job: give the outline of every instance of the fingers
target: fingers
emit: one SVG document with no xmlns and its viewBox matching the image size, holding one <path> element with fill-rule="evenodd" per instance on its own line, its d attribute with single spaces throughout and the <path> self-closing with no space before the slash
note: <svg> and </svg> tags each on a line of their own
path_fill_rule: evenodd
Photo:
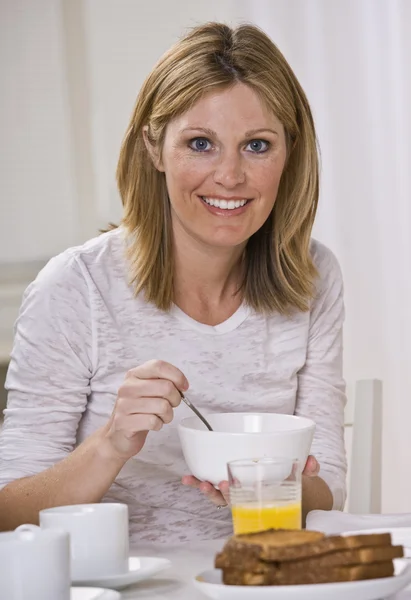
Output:
<svg viewBox="0 0 411 600">
<path fill-rule="evenodd" d="M 207 482 L 201 481 L 190 475 L 191 476 L 184 476 L 182 479 L 182 484 L 197 489 L 207 496 L 211 502 L 217 506 L 229 504 L 229 485 L 227 481 L 220 482 L 217 490 L 211 483 Z"/>
<path fill-rule="evenodd" d="M 308 476 L 313 477 L 318 475 L 320 471 L 320 465 L 314 456 L 310 455 L 307 460 L 306 463 L 303 473 L 304 475 Z"/>
<path fill-rule="evenodd" d="M 198 488 L 200 483 L 200 481 L 196 478 L 195 477 L 190 475 L 187 475 L 182 477 L 182 481 L 183 485 L 189 486 L 191 487 Z"/>
<path fill-rule="evenodd" d="M 180 405 L 181 399 L 181 395 L 179 391 L 170 380 L 158 379 L 149 379 L 141 380 L 132 376 L 128 376 L 124 383 L 124 396 L 135 398 L 136 394 L 140 397 L 154 397 L 166 399 L 174 408 Z"/>
<path fill-rule="evenodd" d="M 157 378 L 159 371 L 157 368 L 158 360 L 151 363 L 147 363 L 129 371 L 128 372 L 125 380 L 119 390 L 119 397 L 132 399 L 134 402 L 136 398 L 148 397 L 146 398 L 164 398 L 175 408 L 181 403 L 181 395 L 179 390 L 182 389 L 182 385 L 186 385 L 186 379 L 178 369 L 166 363 L 171 370 L 176 370 L 183 378 L 185 382 L 179 382 L 180 387 L 176 387 L 175 383 L 171 379 Z M 139 373 L 145 376 L 139 378 Z M 136 408 L 137 413 L 139 408 Z"/>
<path fill-rule="evenodd" d="M 125 417 L 136 415 L 151 415 L 159 417 L 163 423 L 168 424 L 173 420 L 173 409 L 169 401 L 163 398 L 130 398 L 118 397 L 116 414 L 117 413 Z"/>
<path fill-rule="evenodd" d="M 119 389 L 114 409 L 108 424 L 107 435 L 114 449 L 122 456 L 127 458 L 139 452 L 144 445 L 148 431 L 159 431 L 165 424 L 169 424 L 173 419 L 174 413 L 173 409 L 181 403 L 181 395 L 179 390 L 188 388 L 188 383 L 182 372 L 171 364 L 160 361 L 151 361 L 129 371 L 123 383 Z"/>
<path fill-rule="evenodd" d="M 158 431 L 163 427 L 164 423 L 158 416 L 150 414 L 144 415 L 129 415 L 125 416 L 120 413 L 114 413 L 109 423 L 110 426 L 107 434 L 107 438 L 110 442 L 111 450 L 115 452 L 116 456 L 125 460 L 138 453 L 144 446 L 147 436 L 150 431 Z"/>
<path fill-rule="evenodd" d="M 119 389 L 113 412 L 107 425 L 106 437 L 110 442 L 112 449 L 120 456 L 127 459 L 136 454 L 143 448 L 149 431 L 159 431 L 165 424 L 169 424 L 173 419 L 173 409 L 179 405 L 181 401 L 180 390 L 188 390 L 188 383 L 182 372 L 172 365 L 163 361 L 151 361 L 129 370 L 123 383 Z"/>
<path fill-rule="evenodd" d="M 164 422 L 161 417 L 153 414 L 147 414 L 125 415 L 119 413 L 114 416 L 113 421 L 116 431 L 120 431 L 126 439 L 130 439 L 135 435 L 142 432 L 155 431 L 162 429 Z"/>
<path fill-rule="evenodd" d="M 145 382 L 144 389 L 142 389 L 137 379 L 127 379 L 119 389 L 117 400 L 117 409 L 126 414 L 133 414 L 151 412 L 158 414 L 172 414 L 172 409 L 179 405 L 181 398 L 179 393 L 171 382 L 162 382 L 158 380 L 155 381 L 152 389 L 147 388 L 147 382 Z M 174 390 L 168 389 L 170 385 Z"/>
<path fill-rule="evenodd" d="M 175 366 L 167 362 L 159 360 L 152 360 L 154 361 L 149 361 L 129 371 L 129 374 L 140 379 L 162 379 L 171 381 L 178 390 L 186 391 L 190 385 L 183 373 Z"/>
<path fill-rule="evenodd" d="M 229 502 L 229 485 L 228 481 L 223 481 L 219 483 L 218 487 L 223 496 L 226 501 L 227 505 Z"/>
</svg>

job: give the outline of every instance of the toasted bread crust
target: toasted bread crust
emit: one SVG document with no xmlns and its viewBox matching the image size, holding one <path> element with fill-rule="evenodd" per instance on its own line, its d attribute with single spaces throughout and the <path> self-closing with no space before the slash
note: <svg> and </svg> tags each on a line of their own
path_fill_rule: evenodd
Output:
<svg viewBox="0 0 411 600">
<path fill-rule="evenodd" d="M 382 534 L 372 534 L 348 536 L 326 536 L 319 532 L 304 530 L 289 531 L 285 530 L 268 530 L 268 531 L 252 534 L 245 534 L 232 537 L 224 546 L 223 553 L 229 556 L 232 555 L 241 556 L 243 561 L 251 561 L 256 559 L 269 562 L 278 561 L 289 561 L 323 555 L 333 551 L 378 546 L 388 546 L 392 543 L 390 533 Z"/>
<path fill-rule="evenodd" d="M 299 530 L 270 530 L 264 532 L 235 536 L 228 540 L 223 549 L 216 557 L 215 566 L 223 570 L 223 582 L 228 585 L 253 586 L 314 584 L 352 581 L 393 576 L 394 572 L 393 559 L 403 556 L 403 546 L 391 546 L 391 534 L 367 534 L 344 536 L 326 536 L 319 532 Z"/>
<path fill-rule="evenodd" d="M 373 546 L 363 548 L 349 549 L 338 551 L 334 551 L 314 557 L 282 562 L 278 561 L 270 562 L 260 560 L 256 558 L 245 560 L 240 559 L 240 557 L 233 554 L 230 555 L 223 552 L 217 555 L 215 562 L 215 567 L 223 569 L 238 569 L 255 574 L 273 572 L 280 570 L 285 573 L 290 573 L 297 569 L 316 569 L 340 566 L 345 566 L 366 564 L 386 562 L 395 558 L 401 558 L 403 555 L 403 546 Z"/>
<path fill-rule="evenodd" d="M 394 572 L 394 567 L 392 561 L 366 565 L 344 566 L 334 567 L 321 570 L 314 570 L 296 569 L 292 572 L 285 573 L 281 571 L 266 573 L 250 573 L 234 569 L 227 569 L 223 571 L 223 583 L 227 585 L 254 586 L 281 585 L 296 585 L 343 582 L 370 579 L 376 579 L 393 576 Z"/>
</svg>

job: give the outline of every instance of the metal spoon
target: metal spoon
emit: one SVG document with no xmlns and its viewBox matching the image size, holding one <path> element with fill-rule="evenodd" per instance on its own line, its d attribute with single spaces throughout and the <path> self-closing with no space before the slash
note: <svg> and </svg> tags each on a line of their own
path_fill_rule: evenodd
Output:
<svg viewBox="0 0 411 600">
<path fill-rule="evenodd" d="M 189 399 L 185 397 L 183 393 L 180 390 L 180 394 L 182 399 L 185 403 L 200 419 L 205 425 L 208 429 L 209 431 L 213 431 L 212 427 L 210 425 L 203 415 L 199 412 L 197 408 L 191 403 Z"/>
</svg>

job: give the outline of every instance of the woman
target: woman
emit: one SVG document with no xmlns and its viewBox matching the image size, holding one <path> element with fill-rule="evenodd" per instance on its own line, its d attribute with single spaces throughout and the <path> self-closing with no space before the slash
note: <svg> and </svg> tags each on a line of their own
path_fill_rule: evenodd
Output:
<svg viewBox="0 0 411 600">
<path fill-rule="evenodd" d="M 170 542 L 221 537 L 231 533 L 230 511 L 215 508 L 227 505 L 227 481 L 218 490 L 187 475 L 175 426 L 190 411 L 180 401 L 182 390 L 205 412 L 258 411 L 293 413 L 314 418 L 317 428 L 311 456 L 306 465 L 303 486 L 303 510 L 343 508 L 345 492 L 345 460 L 343 434 L 344 383 L 341 372 L 343 306 L 341 273 L 332 252 L 310 238 L 318 197 L 318 167 L 314 125 L 306 97 L 284 57 L 262 31 L 249 25 L 234 29 L 212 22 L 193 30 L 162 57 L 142 87 L 122 147 L 118 167 L 118 184 L 125 210 L 121 226 L 51 260 L 24 295 L 7 380 L 9 396 L 1 442 L 0 517 L 2 529 L 37 520 L 39 510 L 47 506 L 100 501 L 120 501 L 128 503 L 133 539 Z"/>
</svg>

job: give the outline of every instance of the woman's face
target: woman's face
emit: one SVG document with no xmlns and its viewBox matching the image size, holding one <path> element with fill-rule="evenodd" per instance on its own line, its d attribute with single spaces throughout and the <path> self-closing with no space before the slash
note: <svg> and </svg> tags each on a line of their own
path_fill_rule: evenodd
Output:
<svg viewBox="0 0 411 600">
<path fill-rule="evenodd" d="M 174 230 L 176 234 L 183 230 L 192 238 L 208 246 L 221 247 L 235 247 L 243 244 L 263 225 L 273 208 L 286 158 L 286 143 L 283 125 L 262 103 L 256 93 L 249 86 L 239 83 L 231 87 L 205 95 L 191 109 L 168 124 L 159 168 L 165 173 L 171 207 Z"/>
</svg>

